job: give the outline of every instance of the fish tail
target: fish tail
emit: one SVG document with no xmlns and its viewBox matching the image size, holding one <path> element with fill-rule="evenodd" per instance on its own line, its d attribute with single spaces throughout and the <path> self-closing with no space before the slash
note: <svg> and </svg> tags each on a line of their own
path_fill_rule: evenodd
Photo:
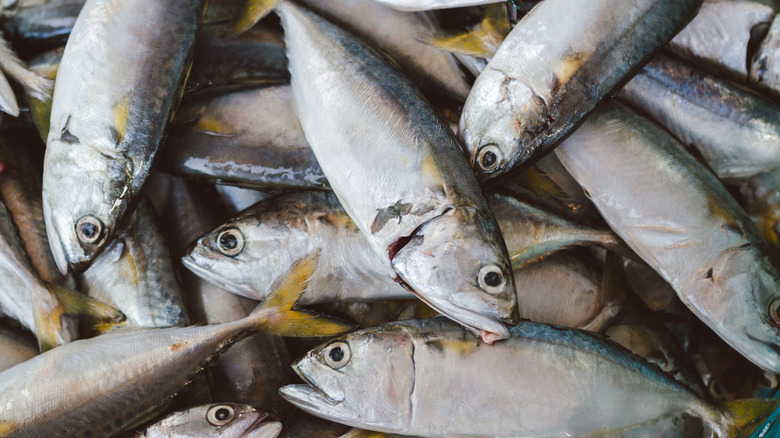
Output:
<svg viewBox="0 0 780 438">
<path fill-rule="evenodd" d="M 429 43 L 435 47 L 451 52 L 485 58 L 491 58 L 499 46 L 511 29 L 507 6 L 501 3 L 485 6 L 485 16 L 479 24 L 465 32 L 436 37 Z"/>
<path fill-rule="evenodd" d="M 767 417 L 777 408 L 780 403 L 780 399 L 743 399 L 726 402 L 720 405 L 722 417 L 719 421 L 709 421 L 712 429 L 721 437 L 748 437 L 762 422 Z"/>
<path fill-rule="evenodd" d="M 34 316 L 36 332 L 40 350 L 45 351 L 65 343 L 62 321 L 64 315 L 84 316 L 96 320 L 113 324 L 121 323 L 124 319 L 124 315 L 114 308 L 71 289 L 56 285 L 47 285 L 47 290 L 56 298 L 54 306 L 47 306 L 41 303 L 34 305 Z"/>
<path fill-rule="evenodd" d="M 237 37 L 251 28 L 261 19 L 274 9 L 280 0 L 247 0 L 246 5 L 239 18 L 226 29 L 224 33 L 225 37 Z"/>
<path fill-rule="evenodd" d="M 294 264 L 290 272 L 273 291 L 260 306 L 255 309 L 247 318 L 257 329 L 269 334 L 292 337 L 323 336 L 330 336 L 340 334 L 353 329 L 354 326 L 337 320 L 320 316 L 310 313 L 291 309 L 306 289 L 307 282 L 316 268 L 317 252 Z"/>
</svg>

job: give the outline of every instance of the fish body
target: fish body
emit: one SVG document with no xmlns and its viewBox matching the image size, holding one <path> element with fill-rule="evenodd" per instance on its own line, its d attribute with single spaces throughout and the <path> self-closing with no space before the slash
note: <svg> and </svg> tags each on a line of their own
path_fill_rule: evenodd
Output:
<svg viewBox="0 0 780 438">
<path fill-rule="evenodd" d="M 476 332 L 499 339 L 508 334 L 500 320 L 512 321 L 516 305 L 511 269 L 503 240 L 472 173 L 463 159 L 455 136 L 408 80 L 379 54 L 349 34 L 315 15 L 289 3 L 282 3 L 278 8 L 285 31 L 295 107 L 307 138 L 331 186 L 342 204 L 384 265 L 388 276 L 402 279 L 422 299 L 442 313 L 470 327 Z M 438 269 L 438 276 L 429 275 Z"/>
<path fill-rule="evenodd" d="M 430 95 L 450 101 L 463 102 L 469 94 L 470 84 L 451 55 L 431 45 L 436 35 L 436 27 L 434 19 L 427 14 L 399 12 L 374 0 L 341 0 L 336 2 L 328 0 L 305 0 L 301 2 L 319 14 L 353 32 L 369 43 L 387 52 L 412 80 L 426 95 Z"/>
<path fill-rule="evenodd" d="M 615 102 L 604 106 L 581 127 L 555 154 L 589 194 L 610 226 L 633 250 L 671 285 L 688 308 L 730 345 L 758 366 L 773 372 L 780 372 L 780 330 L 780 277 L 769 256 L 767 247 L 753 223 L 716 178 L 683 150 L 677 141 L 655 125 Z"/>
<path fill-rule="evenodd" d="M 250 188 L 272 190 L 311 188 L 328 188 L 328 183 L 305 137 L 303 130 L 293 107 L 290 86 L 284 85 L 251 89 L 192 99 L 186 98 L 179 109 L 170 130 L 161 164 L 162 169 L 172 173 L 227 184 L 233 184 Z"/>
<path fill-rule="evenodd" d="M 619 98 L 647 114 L 671 132 L 683 143 L 697 149 L 707 163 L 720 178 L 748 177 L 780 166 L 780 107 L 773 103 L 716 77 L 693 69 L 680 62 L 665 56 L 657 56 L 618 93 Z"/>
<path fill-rule="evenodd" d="M 488 347 L 451 322 L 442 319 L 405 321 L 358 331 L 335 339 L 311 351 L 293 367 L 309 384 L 288 386 L 282 389 L 283 396 L 306 412 L 356 427 L 390 433 L 426 436 L 591 436 L 617 434 L 671 415 L 688 413 L 703 419 L 721 436 L 725 436 L 730 420 L 724 413 L 669 377 L 660 370 L 612 343 L 577 330 L 523 321 L 511 329 L 512 337 Z"/>
<path fill-rule="evenodd" d="M 182 291 L 162 235 L 156 224 L 151 206 L 143 200 L 136 209 L 126 227 L 120 230 L 113 241 L 109 245 L 79 277 L 83 288 L 90 296 L 115 307 L 126 315 L 126 325 L 144 327 L 169 327 L 190 325 L 182 296 Z"/>
<path fill-rule="evenodd" d="M 163 138 L 166 125 L 178 101 L 189 66 L 192 48 L 204 2 L 183 0 L 90 0 L 85 5 L 68 40 L 57 75 L 44 165 L 43 196 L 44 213 L 52 251 L 61 272 L 82 271 L 111 240 L 120 222 L 137 202 L 139 192 L 149 173 L 158 147 Z"/>
<path fill-rule="evenodd" d="M 670 1 L 647 0 L 633 1 L 548 0 L 541 3 L 525 16 L 506 38 L 474 84 L 460 119 L 460 133 L 472 165 L 481 183 L 512 170 L 521 171 L 553 149 L 602 100 L 624 81 L 692 18 L 702 0 Z"/>
</svg>

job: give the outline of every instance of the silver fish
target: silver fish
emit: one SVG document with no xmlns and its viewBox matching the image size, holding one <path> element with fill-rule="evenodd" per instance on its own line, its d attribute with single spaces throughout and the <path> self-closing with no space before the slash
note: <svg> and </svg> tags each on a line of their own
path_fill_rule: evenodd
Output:
<svg viewBox="0 0 780 438">
<path fill-rule="evenodd" d="M 278 8 L 285 31 L 295 107 L 314 153 L 339 200 L 385 266 L 386 275 L 403 280 L 422 299 L 441 313 L 458 321 L 487 339 L 500 339 L 509 335 L 501 321 L 515 321 L 516 301 L 511 269 L 503 240 L 472 173 L 463 159 L 455 136 L 407 79 L 376 52 L 344 31 L 311 13 L 289 3 L 282 3 Z"/>
<path fill-rule="evenodd" d="M 700 72 L 666 56 L 657 56 L 624 87 L 617 95 L 620 99 L 649 115 L 684 143 L 697 149 L 707 163 L 720 178 L 748 177 L 780 166 L 780 107 L 758 96 L 708 74 Z"/>
<path fill-rule="evenodd" d="M 131 209 L 149 173 L 157 149 L 163 137 L 165 126 L 180 96 L 189 63 L 189 58 L 204 2 L 200 0 L 88 0 L 79 16 L 66 46 L 56 79 L 44 167 L 43 206 L 51 248 L 60 271 L 83 271 L 92 260 L 112 239 L 119 223 Z"/>
<path fill-rule="evenodd" d="M 221 403 L 194 407 L 186 410 L 172 413 L 161 420 L 131 435 L 134 438 L 208 438 L 212 437 L 235 438 L 275 438 L 281 433 L 282 427 L 281 423 L 273 421 L 268 421 L 268 414 L 261 413 L 251 406 L 231 403 Z"/>
<path fill-rule="evenodd" d="M 610 436 L 673 415 L 687 413 L 700 418 L 720 437 L 733 436 L 736 431 L 778 402 L 752 400 L 722 407 L 712 405 L 659 370 L 616 345 L 581 331 L 523 321 L 511 329 L 512 337 L 489 347 L 446 319 L 406 321 L 358 331 L 335 339 L 311 351 L 293 366 L 307 384 L 282 387 L 282 394 L 289 401 L 308 413 L 356 427 L 384 432 L 426 436 Z M 753 406 L 749 415 L 734 416 L 733 408 L 739 404 Z"/>
<path fill-rule="evenodd" d="M 156 411 L 214 357 L 235 342 L 253 333 L 264 330 L 287 335 L 330 335 L 349 329 L 345 325 L 291 310 L 313 261 L 307 259 L 280 286 L 277 293 L 246 318 L 230 323 L 206 326 L 142 329 L 115 332 L 89 339 L 70 343 L 42 354 L 0 373 L 0 434 L 4 437 L 68 436 L 91 434 L 95 436 L 110 436 L 132 427 Z"/>
<path fill-rule="evenodd" d="M 547 0 L 539 4 L 517 24 L 477 79 L 466 102 L 460 121 L 460 133 L 469 156 L 469 161 L 481 183 L 512 170 L 521 171 L 553 149 L 599 103 L 691 19 L 700 5 L 702 0 L 598 0 Z"/>
<path fill-rule="evenodd" d="M 603 106 L 556 151 L 560 160 L 589 194 L 610 226 L 631 248 L 672 286 L 686 306 L 729 344 L 756 365 L 773 372 L 780 371 L 780 276 L 769 257 L 767 247 L 754 225 L 721 184 L 705 168 L 684 152 L 677 141 L 657 126 L 615 102 Z"/>
<path fill-rule="evenodd" d="M 155 222 L 151 205 L 142 200 L 125 227 L 119 230 L 114 240 L 108 246 L 79 277 L 84 291 L 90 296 L 115 307 L 126 315 L 126 325 L 142 327 L 169 327 L 190 325 L 182 296 L 182 292 L 168 251 L 164 244 L 163 237 Z"/>
</svg>

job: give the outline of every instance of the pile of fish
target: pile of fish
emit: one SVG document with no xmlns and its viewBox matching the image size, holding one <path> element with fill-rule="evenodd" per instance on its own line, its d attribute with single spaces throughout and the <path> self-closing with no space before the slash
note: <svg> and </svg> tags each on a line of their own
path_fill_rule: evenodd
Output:
<svg viewBox="0 0 780 438">
<path fill-rule="evenodd" d="M 0 437 L 269 437 L 470 436 L 767 437 L 780 436 L 780 286 L 780 20 L 778 3 L 746 0 L 15 0 L 2 2 L 0 31 L 0 227 Z"/>
</svg>

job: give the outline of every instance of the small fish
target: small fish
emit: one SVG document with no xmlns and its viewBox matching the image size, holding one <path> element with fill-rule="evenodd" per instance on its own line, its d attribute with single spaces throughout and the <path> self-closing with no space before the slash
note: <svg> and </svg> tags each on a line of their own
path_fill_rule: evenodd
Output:
<svg viewBox="0 0 780 438">
<path fill-rule="evenodd" d="M 721 178 L 739 178 L 748 177 L 780 166 L 780 150 L 777 146 L 780 141 L 780 106 L 742 89 L 736 85 L 696 70 L 667 56 L 657 56 L 617 94 L 619 99 L 649 115 L 673 134 L 685 145 L 695 148 L 713 171 Z"/>
<path fill-rule="evenodd" d="M 687 413 L 701 419 L 717 437 L 734 437 L 773 409 L 779 401 L 752 399 L 733 402 L 718 406 L 712 405 L 658 369 L 613 343 L 583 331 L 523 321 L 512 329 L 510 338 L 490 346 L 471 336 L 462 328 L 444 319 L 402 321 L 355 332 L 335 339 L 311 351 L 292 367 L 308 383 L 282 387 L 282 396 L 308 413 L 355 427 L 389 433 L 431 436 L 612 436 L 669 416 Z"/>
<path fill-rule="evenodd" d="M 611 102 L 604 105 L 556 151 L 559 159 L 590 196 L 610 226 L 633 250 L 671 285 L 688 308 L 730 345 L 755 364 L 768 371 L 780 372 L 780 275 L 769 256 L 768 249 L 755 226 L 719 181 L 710 172 L 684 151 L 679 143 L 665 131 L 618 103 Z"/>
<path fill-rule="evenodd" d="M 343 332 L 349 329 L 347 325 L 291 309 L 305 286 L 304 282 L 314 263 L 309 259 L 298 265 L 269 298 L 248 317 L 231 323 L 205 326 L 143 329 L 116 332 L 70 343 L 47 352 L 0 373 L 0 437 L 67 436 L 111 436 L 135 426 L 157 410 L 213 358 L 236 341 L 258 331 L 295 336 L 325 336 Z"/>
<path fill-rule="evenodd" d="M 460 121 L 460 133 L 470 162 L 481 184 L 513 170 L 519 172 L 552 150 L 606 97 L 691 19 L 701 4 L 701 0 L 598 0 L 547 0 L 539 4 L 521 20 L 503 42 L 475 83 L 464 106 Z"/>
<path fill-rule="evenodd" d="M 174 108 L 180 98 L 189 65 L 196 32 L 205 2 L 201 0 L 87 0 L 65 48 L 56 78 L 44 166 L 43 187 L 43 207 L 51 250 L 61 272 L 81 272 L 112 239 L 121 220 L 131 212 L 146 179 Z"/>
<path fill-rule="evenodd" d="M 344 30 L 291 3 L 283 3 L 277 8 L 284 27 L 295 107 L 307 138 L 323 171 L 339 200 L 383 263 L 387 277 L 400 279 L 424 301 L 441 313 L 467 326 L 485 339 L 498 340 L 509 335 L 502 321 L 516 321 L 516 300 L 511 267 L 501 234 L 454 135 L 413 85 L 379 53 Z"/>
<path fill-rule="evenodd" d="M 261 413 L 251 406 L 231 403 L 221 403 L 194 407 L 186 410 L 172 413 L 161 420 L 127 437 L 130 438 L 172 438 L 177 437 L 208 438 L 212 437 L 233 438 L 276 438 L 282 431 L 282 423 L 268 420 L 268 414 Z"/>
</svg>

